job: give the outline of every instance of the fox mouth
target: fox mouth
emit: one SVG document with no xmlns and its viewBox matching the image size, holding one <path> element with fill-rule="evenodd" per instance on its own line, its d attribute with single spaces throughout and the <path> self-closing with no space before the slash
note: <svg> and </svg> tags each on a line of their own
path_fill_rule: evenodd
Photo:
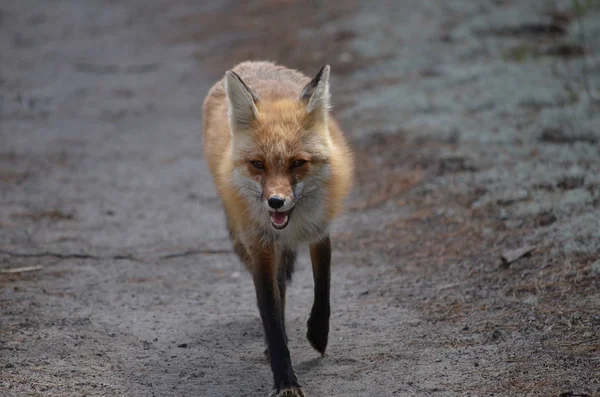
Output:
<svg viewBox="0 0 600 397">
<path fill-rule="evenodd" d="M 270 219 L 273 227 L 278 230 L 281 230 L 287 227 L 291 213 L 293 209 L 286 211 L 274 212 L 270 212 Z"/>
</svg>

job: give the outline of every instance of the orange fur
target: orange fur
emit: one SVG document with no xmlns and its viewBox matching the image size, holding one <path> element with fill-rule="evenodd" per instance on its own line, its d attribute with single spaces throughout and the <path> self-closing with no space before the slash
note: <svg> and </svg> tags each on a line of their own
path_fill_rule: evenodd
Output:
<svg viewBox="0 0 600 397">
<path fill-rule="evenodd" d="M 309 78 L 299 72 L 267 62 L 243 62 L 233 69 L 260 100 L 257 104 L 258 116 L 250 125 L 252 146 L 235 149 L 228 110 L 229 105 L 224 78 L 214 85 L 205 99 L 203 109 L 204 153 L 215 183 L 223 202 L 233 242 L 242 245 L 248 252 L 249 256 L 253 256 L 250 247 L 257 241 L 245 235 L 245 231 L 254 229 L 256 220 L 251 214 L 249 198 L 235 186 L 233 173 L 236 168 L 262 184 L 265 200 L 274 192 L 290 196 L 291 186 L 310 173 L 312 168 L 321 163 L 327 163 L 330 171 L 326 185 L 326 222 L 329 223 L 342 212 L 345 200 L 351 188 L 353 171 L 353 156 L 344 136 L 335 120 L 330 115 L 324 124 L 321 119 L 307 112 L 306 104 L 299 100 L 302 89 L 310 82 Z M 251 166 L 249 161 L 255 159 L 266 163 L 269 167 L 262 174 Z M 291 171 L 288 162 L 295 159 L 308 160 L 308 165 Z M 324 151 L 320 146 L 321 142 L 326 146 Z M 295 221 L 292 214 L 290 222 Z"/>
</svg>

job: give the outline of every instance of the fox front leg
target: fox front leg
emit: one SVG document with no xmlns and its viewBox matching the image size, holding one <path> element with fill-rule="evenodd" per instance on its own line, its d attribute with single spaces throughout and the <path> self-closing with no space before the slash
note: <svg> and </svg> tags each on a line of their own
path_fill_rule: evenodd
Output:
<svg viewBox="0 0 600 397">
<path fill-rule="evenodd" d="M 324 356 L 328 341 L 330 312 L 330 280 L 331 274 L 330 270 L 331 260 L 331 244 L 329 236 L 320 241 L 310 245 L 310 253 L 313 270 L 314 284 L 314 301 L 308 322 L 307 337 L 312 347 Z"/>
<path fill-rule="evenodd" d="M 284 248 L 279 255 L 279 261 L 277 275 L 277 282 L 279 288 L 281 315 L 286 343 L 289 341 L 285 329 L 285 317 L 286 295 L 286 284 L 291 281 L 297 255 L 297 250 L 290 248 Z M 266 346 L 264 352 L 265 357 L 270 361 L 270 357 L 268 343 L 265 338 Z"/>
<path fill-rule="evenodd" d="M 273 251 L 253 258 L 253 276 L 259 309 L 267 342 L 274 381 L 273 391 L 269 396 L 280 397 L 305 397 L 293 369 L 289 350 L 287 345 L 282 308 L 283 304 L 280 293 L 277 277 L 278 270 L 277 261 Z"/>
</svg>

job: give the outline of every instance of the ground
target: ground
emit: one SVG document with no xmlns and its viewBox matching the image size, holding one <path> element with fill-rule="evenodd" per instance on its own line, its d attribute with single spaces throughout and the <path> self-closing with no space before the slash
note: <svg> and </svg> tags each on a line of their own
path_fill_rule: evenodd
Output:
<svg viewBox="0 0 600 397">
<path fill-rule="evenodd" d="M 306 249 L 302 253 L 289 294 L 287 318 L 292 360 L 309 396 L 600 396 L 600 7 L 594 0 L 552 1 L 481 0 L 331 1 L 258 0 L 249 2 L 140 0 L 7 0 L 0 5 L 0 394 L 4 396 L 266 396 L 271 386 L 270 368 L 262 355 L 263 338 L 251 280 L 230 249 L 220 204 L 202 156 L 201 103 L 211 84 L 238 61 L 267 58 L 314 75 L 324 63 L 330 63 L 334 110 L 357 155 L 357 182 L 346 212 L 333 229 L 332 331 L 327 356 L 321 359 L 305 339 L 305 323 L 311 303 L 312 277 Z M 525 250 L 516 261 L 510 250 Z"/>
</svg>

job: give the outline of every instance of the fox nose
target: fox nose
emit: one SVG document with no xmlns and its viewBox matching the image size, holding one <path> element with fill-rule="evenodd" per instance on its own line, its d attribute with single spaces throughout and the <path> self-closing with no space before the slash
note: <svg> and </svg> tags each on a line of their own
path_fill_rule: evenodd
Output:
<svg viewBox="0 0 600 397">
<path fill-rule="evenodd" d="M 285 201 L 284 199 L 278 196 L 273 196 L 268 199 L 268 204 L 271 208 L 275 209 L 279 209 L 280 208 L 284 205 Z"/>
</svg>

